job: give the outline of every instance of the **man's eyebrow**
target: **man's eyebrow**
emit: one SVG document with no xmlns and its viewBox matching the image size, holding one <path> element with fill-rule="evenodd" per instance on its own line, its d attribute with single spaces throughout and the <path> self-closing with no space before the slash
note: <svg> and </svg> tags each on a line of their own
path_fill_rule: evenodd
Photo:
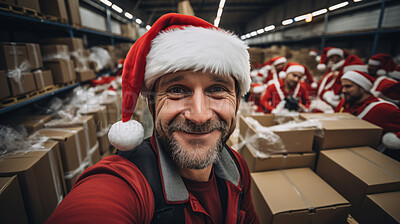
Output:
<svg viewBox="0 0 400 224">
<path fill-rule="evenodd" d="M 213 78 L 214 81 L 223 83 L 227 85 L 232 85 L 232 82 L 231 82 L 226 78 L 215 76 Z"/>
<path fill-rule="evenodd" d="M 176 77 L 168 78 L 170 79 L 166 78 L 161 82 L 160 81 L 160 86 L 164 86 L 174 82 L 180 81 L 184 79 L 184 76 L 174 76 Z"/>
</svg>

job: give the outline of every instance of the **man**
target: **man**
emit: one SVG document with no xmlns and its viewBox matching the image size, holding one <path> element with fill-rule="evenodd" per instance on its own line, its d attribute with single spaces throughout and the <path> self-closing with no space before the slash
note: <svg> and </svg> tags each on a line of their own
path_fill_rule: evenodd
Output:
<svg viewBox="0 0 400 224">
<path fill-rule="evenodd" d="M 287 61 L 286 57 L 280 56 L 276 57 L 275 57 L 266 62 L 264 66 L 261 70 L 261 72 L 263 68 L 266 72 L 263 73 L 267 73 L 266 77 L 264 80 L 264 84 L 268 84 L 272 83 L 269 81 L 274 80 L 279 80 L 279 74 L 285 67 L 287 63 Z"/>
<path fill-rule="evenodd" d="M 196 17 L 176 14 L 168 14 L 161 17 L 132 47 L 125 59 L 122 84 L 123 90 L 122 121 L 114 124 L 109 133 L 110 140 L 118 149 L 127 150 L 106 158 L 84 172 L 68 195 L 49 219 L 48 223 L 227 223 L 259 223 L 252 202 L 250 190 L 250 174 L 244 159 L 236 152 L 227 147 L 225 143 L 235 128 L 237 113 L 241 97 L 247 92 L 250 86 L 250 73 L 249 57 L 246 45 L 239 38 Z M 136 126 L 137 122 L 131 119 L 139 93 L 146 94 L 155 125 L 155 131 L 152 137 L 141 142 L 142 130 Z"/>
<path fill-rule="evenodd" d="M 300 79 L 301 80 L 305 72 L 305 68 L 303 65 L 296 63 L 288 63 L 288 64 L 283 71 L 287 74 L 285 78 L 280 80 L 272 80 L 265 93 L 262 97 L 260 103 L 264 108 L 266 113 L 270 113 L 281 112 L 286 111 L 285 108 L 290 111 L 306 111 L 310 103 L 309 95 L 305 86 L 300 83 Z"/>
<path fill-rule="evenodd" d="M 347 71 L 341 78 L 342 92 L 344 96 L 335 110 L 335 112 L 347 112 L 381 127 L 384 132 L 384 136 L 395 136 L 389 140 L 398 144 L 400 144 L 400 139 L 394 134 L 400 132 L 400 110 L 394 104 L 374 96 L 369 92 L 373 85 L 374 79 L 366 73 L 357 71 Z M 400 159 L 399 151 L 395 151 L 395 148 L 389 148 L 384 152 L 398 160 Z M 383 142 L 386 146 L 385 141 L 384 140 Z"/>
</svg>

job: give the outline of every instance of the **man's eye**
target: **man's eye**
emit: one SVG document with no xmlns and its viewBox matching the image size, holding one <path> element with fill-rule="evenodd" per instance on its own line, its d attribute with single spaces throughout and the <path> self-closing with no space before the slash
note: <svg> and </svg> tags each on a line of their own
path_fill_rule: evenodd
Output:
<svg viewBox="0 0 400 224">
<path fill-rule="evenodd" d="M 168 90 L 167 92 L 175 94 L 179 94 L 184 92 L 184 90 L 180 87 L 173 87 L 169 89 Z"/>
<path fill-rule="evenodd" d="M 217 86 L 216 87 L 212 87 L 210 90 L 210 92 L 215 93 L 221 92 L 225 90 L 224 88 Z"/>
</svg>

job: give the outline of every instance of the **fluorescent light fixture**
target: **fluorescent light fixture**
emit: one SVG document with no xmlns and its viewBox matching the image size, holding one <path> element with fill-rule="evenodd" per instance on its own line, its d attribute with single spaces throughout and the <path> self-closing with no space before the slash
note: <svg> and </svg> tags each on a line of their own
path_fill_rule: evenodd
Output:
<svg viewBox="0 0 400 224">
<path fill-rule="evenodd" d="M 254 31 L 249 34 L 252 36 L 256 36 L 258 34 L 256 33 L 258 32 Z"/>
<path fill-rule="evenodd" d="M 331 11 L 344 7 L 350 3 L 347 1 L 345 2 L 343 2 L 332 6 L 328 8 L 329 10 L 330 11 Z"/>
<path fill-rule="evenodd" d="M 275 27 L 274 25 L 271 25 L 266 27 L 263 29 L 267 32 L 272 30 L 276 28 Z"/>
<path fill-rule="evenodd" d="M 294 18 L 295 23 L 296 22 L 306 19 L 306 18 L 308 14 L 303 15 L 299 16 L 298 16 Z"/>
<path fill-rule="evenodd" d="M 150 25 L 146 25 L 146 29 L 148 30 L 152 27 Z"/>
<path fill-rule="evenodd" d="M 223 8 L 225 3 L 225 0 L 220 0 L 219 8 Z"/>
<path fill-rule="evenodd" d="M 217 12 L 217 17 L 221 17 L 222 16 L 223 8 L 219 8 Z"/>
<path fill-rule="evenodd" d="M 247 37 L 245 38 L 250 38 L 252 36 L 249 34 L 244 35 Z"/>
<path fill-rule="evenodd" d="M 135 20 L 136 23 L 140 25 L 142 22 L 142 20 L 138 18 Z"/>
<path fill-rule="evenodd" d="M 264 33 L 264 29 L 260 29 L 256 31 L 258 33 L 256 34 L 260 34 Z"/>
<path fill-rule="evenodd" d="M 220 17 L 217 17 L 214 21 L 214 26 L 218 27 L 220 22 Z"/>
<path fill-rule="evenodd" d="M 354 2 L 359 2 L 363 0 L 361 0 L 354 0 Z"/>
<path fill-rule="evenodd" d="M 133 18 L 132 14 L 131 14 L 127 12 L 125 12 L 124 16 L 125 14 L 125 18 L 126 16 L 128 19 L 132 19 Z"/>
<path fill-rule="evenodd" d="M 288 25 L 293 23 L 293 19 L 289 19 L 282 21 L 282 25 Z"/>
<path fill-rule="evenodd" d="M 100 0 L 102 3 L 110 7 L 112 4 L 113 3 L 107 0 Z"/>
<path fill-rule="evenodd" d="M 312 12 L 312 16 L 315 16 L 313 17 L 324 14 L 329 10 L 325 9 L 320 9 L 322 10 L 319 10 Z"/>
<path fill-rule="evenodd" d="M 306 15 L 305 21 L 307 22 L 311 22 L 313 17 L 311 13 L 310 13 Z"/>
<path fill-rule="evenodd" d="M 119 13 L 122 13 L 123 12 L 122 8 L 121 8 L 118 6 L 114 4 L 112 5 L 112 9 L 113 9 Z"/>
<path fill-rule="evenodd" d="M 240 37 L 242 40 L 246 39 L 246 37 L 247 36 L 243 35 Z"/>
</svg>

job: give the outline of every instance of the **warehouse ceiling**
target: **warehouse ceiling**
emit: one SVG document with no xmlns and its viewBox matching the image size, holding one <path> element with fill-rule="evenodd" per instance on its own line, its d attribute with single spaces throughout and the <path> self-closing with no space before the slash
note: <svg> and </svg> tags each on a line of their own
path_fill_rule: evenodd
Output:
<svg viewBox="0 0 400 224">
<path fill-rule="evenodd" d="M 244 33 L 246 23 L 252 19 L 282 2 L 278 0 L 226 0 L 219 26 L 225 29 L 233 31 L 239 35 Z M 151 25 L 161 16 L 167 13 L 176 12 L 178 11 L 178 4 L 181 0 L 114 0 L 113 2 L 121 5 L 124 9 L 133 13 L 133 15 L 139 18 L 147 25 Z M 189 0 L 196 16 L 201 18 L 213 24 L 215 19 L 220 2 L 220 0 Z"/>
</svg>

